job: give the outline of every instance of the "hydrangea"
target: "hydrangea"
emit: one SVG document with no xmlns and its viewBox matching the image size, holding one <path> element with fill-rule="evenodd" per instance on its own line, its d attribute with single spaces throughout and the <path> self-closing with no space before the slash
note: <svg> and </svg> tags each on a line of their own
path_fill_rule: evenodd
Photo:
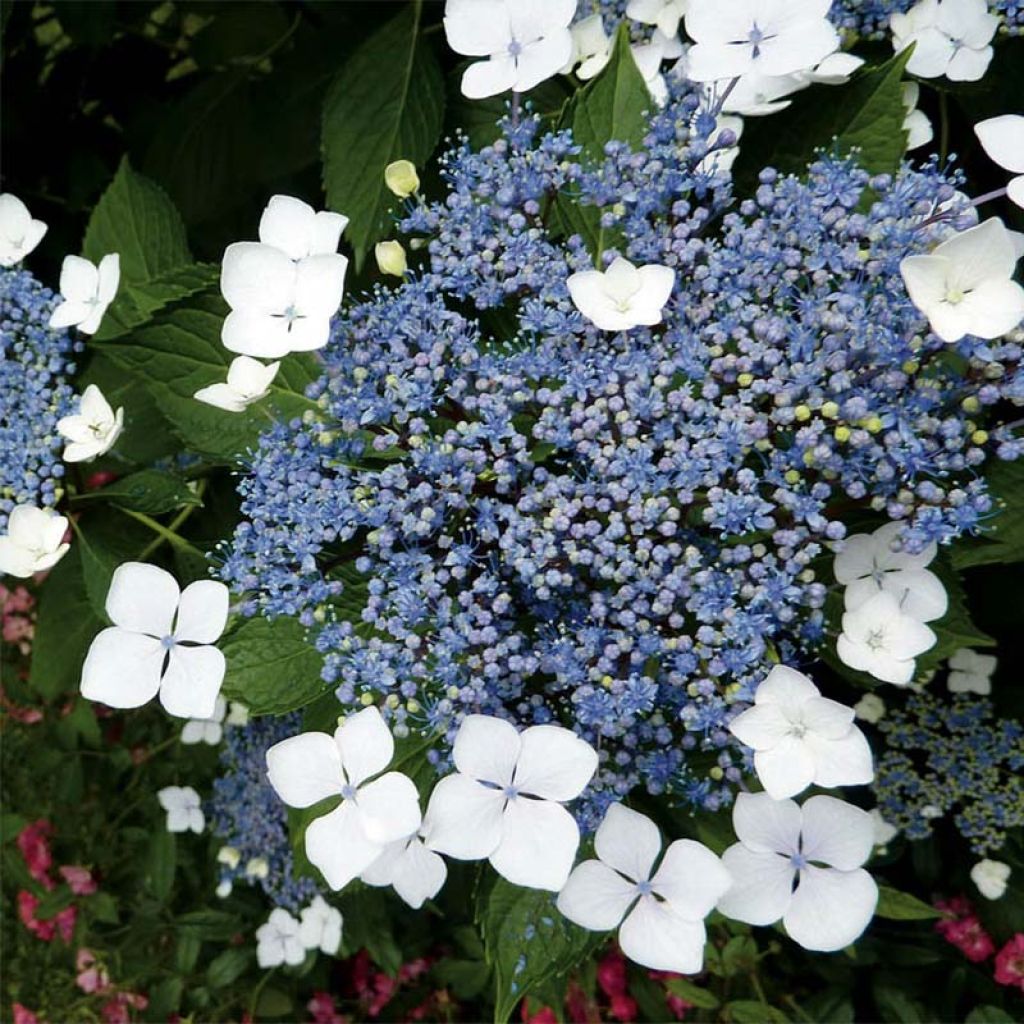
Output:
<svg viewBox="0 0 1024 1024">
<path fill-rule="evenodd" d="M 910 696 L 904 709 L 891 709 L 876 727 L 884 734 L 887 748 L 877 764 L 874 788 L 882 817 L 914 840 L 930 836 L 934 820 L 948 816 L 976 854 L 985 855 L 1002 847 L 1008 830 L 1024 824 L 1024 727 L 1018 720 L 998 717 L 990 700 L 972 695 L 946 695 L 941 698 L 925 693 Z"/>
<path fill-rule="evenodd" d="M 985 406 L 1024 395 L 1020 343 L 966 338 L 955 346 L 956 363 L 905 294 L 898 263 L 973 218 L 958 206 L 936 217 L 959 183 L 930 166 L 874 178 L 848 161 L 821 158 L 803 180 L 765 170 L 755 196 L 732 209 L 729 178 L 706 171 L 717 120 L 683 84 L 673 83 L 671 102 L 652 119 L 641 150 L 611 141 L 599 162 L 582 161 L 568 132 L 541 134 L 535 117 L 504 124 L 504 137 L 478 153 L 460 144 L 443 163 L 449 191 L 435 204 L 409 203 L 400 227 L 427 256 L 427 267 L 397 290 L 378 289 L 335 323 L 322 378 L 309 390 L 320 411 L 267 432 L 240 483 L 244 519 L 224 557 L 222 576 L 241 594 L 248 614 L 299 616 L 324 658 L 323 674 L 347 708 L 383 696 L 396 733 L 434 729 L 449 740 L 466 712 L 505 715 L 521 726 L 552 721 L 570 726 L 600 750 L 601 766 L 583 801 L 582 825 L 594 826 L 607 805 L 637 785 L 710 810 L 729 802 L 743 762 L 726 727 L 778 656 L 797 665 L 823 641 L 825 589 L 813 566 L 829 542 L 841 540 L 851 504 L 904 521 L 907 551 L 977 530 L 992 506 L 976 467 L 994 453 L 1013 459 L 1021 446 L 1007 433 L 978 431 L 977 415 Z M 577 219 L 603 228 L 602 268 L 618 257 L 673 268 L 677 283 L 660 325 L 605 333 L 581 316 L 570 300 L 566 278 L 593 266 L 582 236 L 563 232 L 558 195 L 570 197 Z M 448 755 L 443 741 L 432 753 L 439 766 Z M 876 202 L 860 209 L 868 187 Z"/>
<path fill-rule="evenodd" d="M 301 725 L 301 715 L 292 714 L 279 717 L 254 718 L 245 726 L 227 726 L 220 758 L 223 772 L 213 783 L 213 795 L 206 810 L 211 831 L 239 855 L 221 861 L 220 883 L 257 882 L 275 905 L 296 914 L 320 891 L 314 878 L 296 876 L 288 831 L 287 810 L 266 779 L 266 749 L 297 732 Z M 245 871 L 254 862 L 263 861 L 258 872 Z"/>
<path fill-rule="evenodd" d="M 833 0 L 829 18 L 836 26 L 864 39 L 883 40 L 889 38 L 889 21 L 892 14 L 907 12 L 918 0 Z M 988 7 L 991 13 L 1003 18 L 999 29 L 1011 35 L 1020 34 L 1024 29 L 1024 4 L 1019 0 L 989 0 Z"/>
<path fill-rule="evenodd" d="M 64 442 L 56 429 L 58 419 L 73 412 L 74 396 L 67 380 L 75 372 L 74 354 L 82 348 L 66 331 L 49 329 L 48 320 L 58 298 L 24 269 L 0 270 L 0 480 L 0 533 L 6 528 L 8 514 L 16 505 L 55 506 L 65 468 L 59 455 Z"/>
</svg>

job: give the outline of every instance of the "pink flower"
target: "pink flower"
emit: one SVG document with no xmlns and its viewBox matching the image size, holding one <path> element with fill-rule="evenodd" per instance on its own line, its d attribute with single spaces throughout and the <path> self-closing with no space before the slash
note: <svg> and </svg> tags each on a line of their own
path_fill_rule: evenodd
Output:
<svg viewBox="0 0 1024 1024">
<path fill-rule="evenodd" d="M 1024 933 L 1017 932 L 996 954 L 994 978 L 998 984 L 1018 987 L 1024 992 Z"/>
<path fill-rule="evenodd" d="M 145 1009 L 148 1005 L 148 999 L 144 995 L 127 992 L 119 992 L 101 1008 L 101 1014 L 106 1024 L 130 1024 L 131 1019 L 129 1009 Z"/>
<path fill-rule="evenodd" d="M 66 944 L 70 945 L 72 941 L 77 915 L 77 910 L 73 905 L 67 907 L 56 914 L 54 920 L 62 939 Z"/>
<path fill-rule="evenodd" d="M 20 1003 L 15 1002 L 12 1006 L 13 1016 L 13 1024 L 40 1024 L 39 1018 L 35 1014 Z"/>
<path fill-rule="evenodd" d="M 597 980 L 602 990 L 609 998 L 619 995 L 626 995 L 627 989 L 625 959 L 617 949 L 612 949 L 600 962 L 597 969 Z"/>
<path fill-rule="evenodd" d="M 76 983 L 81 990 L 89 994 L 106 991 L 110 986 L 109 975 L 104 967 L 96 965 L 96 959 L 91 950 L 83 947 L 78 950 L 76 957 L 76 969 L 79 973 L 76 978 Z"/>
<path fill-rule="evenodd" d="M 536 1012 L 531 1011 L 529 1000 L 524 999 L 521 1005 L 520 1017 L 525 1024 L 558 1024 L 558 1018 L 555 1012 L 551 1007 L 544 1005 L 540 1005 Z"/>
<path fill-rule="evenodd" d="M 53 831 L 52 825 L 43 818 L 26 825 L 17 836 L 16 843 L 33 878 L 47 889 L 52 889 L 55 885 L 48 875 L 52 864 L 52 856 L 49 844 L 49 837 Z"/>
<path fill-rule="evenodd" d="M 316 991 L 308 1003 L 307 1008 L 311 1015 L 314 1024 L 346 1024 L 346 1018 L 337 1013 L 333 997 L 328 992 Z"/>
<path fill-rule="evenodd" d="M 66 865 L 59 868 L 59 873 L 76 895 L 89 895 L 97 891 L 97 884 L 91 873 L 87 868 L 76 865 Z"/>
<path fill-rule="evenodd" d="M 55 926 L 53 921 L 40 921 L 36 919 L 35 913 L 40 901 L 34 894 L 26 890 L 20 890 L 17 897 L 19 917 L 24 925 L 39 939 L 49 942 L 54 938 Z"/>
</svg>

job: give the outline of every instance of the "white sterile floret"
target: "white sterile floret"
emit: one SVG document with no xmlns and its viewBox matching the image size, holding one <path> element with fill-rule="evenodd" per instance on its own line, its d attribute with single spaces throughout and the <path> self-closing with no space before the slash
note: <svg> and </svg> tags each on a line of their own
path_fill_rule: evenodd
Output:
<svg viewBox="0 0 1024 1024">
<path fill-rule="evenodd" d="M 704 920 L 731 885 L 730 875 L 717 856 L 701 843 L 686 839 L 671 842 L 654 872 L 654 865 L 662 846 L 657 826 L 649 818 L 619 804 L 611 804 L 595 835 L 596 858 L 575 866 L 557 900 L 558 909 L 566 918 L 591 931 L 606 931 L 618 928 L 618 943 L 625 956 L 645 968 L 691 974 L 702 970 L 706 933 Z"/>
<path fill-rule="evenodd" d="M 655 325 L 662 321 L 662 311 L 671 294 L 675 279 L 675 272 L 669 267 L 653 264 L 637 267 L 623 258 L 616 258 L 607 271 L 590 270 L 574 273 L 567 280 L 567 286 L 574 304 L 584 316 L 602 330 L 621 331 L 640 325 Z"/>
<path fill-rule="evenodd" d="M 228 370 L 226 383 L 216 383 L 200 389 L 194 396 L 197 400 L 230 412 L 241 412 L 250 405 L 264 398 L 269 392 L 270 385 L 277 373 L 281 362 L 275 362 L 265 365 L 259 361 L 248 356 L 238 356 L 232 362 Z"/>
<path fill-rule="evenodd" d="M 341 911 L 327 903 L 321 895 L 316 895 L 309 906 L 301 911 L 299 937 L 305 949 L 320 949 L 324 954 L 335 955 L 341 943 L 343 920 Z"/>
<path fill-rule="evenodd" d="M 250 716 L 248 708 L 240 702 L 236 701 L 229 702 L 228 711 L 225 720 L 226 726 L 242 727 L 248 724 Z"/>
<path fill-rule="evenodd" d="M 767 793 L 738 793 L 733 812 L 733 825 L 739 842 L 726 850 L 721 860 L 735 881 L 716 907 L 725 916 L 754 925 L 769 925 L 781 920 L 788 936 L 808 951 L 834 952 L 852 943 L 863 933 L 874 913 L 879 891 L 873 879 L 862 867 L 872 853 L 875 829 L 869 813 L 828 795 L 813 796 L 801 806 L 790 800 L 775 801 Z"/>
<path fill-rule="evenodd" d="M 972 867 L 970 874 L 971 879 L 983 897 L 989 900 L 998 900 L 1006 893 L 1011 872 L 1009 864 L 989 859 L 983 859 Z"/>
<path fill-rule="evenodd" d="M 880 851 L 884 850 L 888 843 L 899 834 L 899 829 L 884 818 L 880 810 L 876 807 L 869 811 L 873 829 L 873 846 Z"/>
<path fill-rule="evenodd" d="M 969 334 L 986 340 L 1000 337 L 1019 325 L 1024 316 L 1024 289 L 1012 279 L 1018 256 L 1010 234 L 999 218 L 991 218 L 981 224 L 954 235 L 942 242 L 930 254 L 908 256 L 901 261 L 900 270 L 911 301 L 927 318 L 934 333 L 947 342 L 955 342 Z"/>
<path fill-rule="evenodd" d="M 28 209 L 22 201 L 11 193 L 1 193 L 0 198 L 0 266 L 7 268 L 16 265 L 37 247 L 47 230 L 47 225 L 42 221 L 33 219 Z"/>
<path fill-rule="evenodd" d="M 885 716 L 886 706 L 883 700 L 876 694 L 867 692 L 853 707 L 855 717 L 860 720 L 875 724 Z"/>
<path fill-rule="evenodd" d="M 664 106 L 669 96 L 667 84 L 661 70 L 662 62 L 667 56 L 664 43 L 664 37 L 658 38 L 657 36 L 648 43 L 631 46 L 631 52 L 637 67 L 654 102 L 660 107 Z"/>
<path fill-rule="evenodd" d="M 576 73 L 581 80 L 589 80 L 598 74 L 607 64 L 611 56 L 614 39 L 605 32 L 602 15 L 594 14 L 572 25 L 573 54 L 563 71 L 568 74 L 577 64 Z"/>
<path fill-rule="evenodd" d="M 58 419 L 57 430 L 67 441 L 62 457 L 67 462 L 89 461 L 110 450 L 123 430 L 123 408 L 119 407 L 115 413 L 98 386 L 90 384 L 85 389 L 79 401 L 78 413 Z"/>
<path fill-rule="evenodd" d="M 854 709 L 822 696 L 813 682 L 801 673 L 782 665 L 775 665 L 758 687 L 752 705 L 729 723 L 729 730 L 744 744 L 754 749 L 755 770 L 764 789 L 777 800 L 798 794 L 812 784 L 824 788 L 869 783 L 874 777 L 872 754 L 864 735 L 854 723 Z"/>
<path fill-rule="evenodd" d="M 280 798 L 291 807 L 307 808 L 329 797 L 342 797 L 337 807 L 312 821 L 305 832 L 305 849 L 310 862 L 320 870 L 331 889 L 340 889 L 368 868 L 379 857 L 387 845 L 416 832 L 422 819 L 414 783 L 401 772 L 384 772 L 394 755 L 394 739 L 376 707 L 369 707 L 345 719 L 332 736 L 322 732 L 301 733 L 276 744 L 266 752 L 268 779 Z"/>
<path fill-rule="evenodd" d="M 897 600 L 903 612 L 923 622 L 941 618 L 947 612 L 948 602 L 946 590 L 939 578 L 925 568 L 934 558 L 938 549 L 934 543 L 927 545 L 920 553 L 912 554 L 896 549 L 903 527 L 899 522 L 886 523 L 871 534 L 856 534 L 845 539 L 842 550 L 834 557 L 833 570 L 837 581 L 845 585 L 844 602 L 847 611 L 854 611 L 879 592 L 891 593 Z"/>
<path fill-rule="evenodd" d="M 74 326 L 83 333 L 92 334 L 98 330 L 104 314 L 116 295 L 120 280 L 119 254 L 108 254 L 102 258 L 98 266 L 81 257 L 69 255 L 64 258 L 60 278 L 60 293 L 62 301 L 55 307 L 48 324 L 52 328 L 65 328 Z"/>
<path fill-rule="evenodd" d="M 444 27 L 449 46 L 456 52 L 466 56 L 488 58 L 471 64 L 464 72 L 461 83 L 462 93 L 470 99 L 479 99 L 508 91 L 525 92 L 558 73 L 569 63 L 573 54 L 573 40 L 569 27 L 575 13 L 576 0 L 446 0 Z"/>
<path fill-rule="evenodd" d="M 680 21 L 686 13 L 690 0 L 629 0 L 625 13 L 626 17 L 646 24 L 655 25 L 660 32 L 669 37 L 677 36 Z"/>
<path fill-rule="evenodd" d="M 974 693 L 984 696 L 991 694 L 991 678 L 998 664 L 996 656 L 980 654 L 968 648 L 959 648 L 949 659 L 948 663 L 950 670 L 947 682 L 949 691 L 956 693 Z"/>
<path fill-rule="evenodd" d="M 214 713 L 209 718 L 197 718 L 189 720 L 182 729 L 180 739 L 183 744 L 192 745 L 202 743 L 214 746 L 220 743 L 223 735 L 223 721 L 226 715 L 227 703 L 223 697 L 217 696 Z"/>
<path fill-rule="evenodd" d="M 839 34 L 827 18 L 832 0 L 728 0 L 691 0 L 685 18 L 687 33 L 695 43 L 688 55 L 688 76 L 695 81 L 710 81 L 736 78 L 752 73 L 770 76 L 782 76 L 813 69 L 839 48 Z"/>
<path fill-rule="evenodd" d="M 447 878 L 447 869 L 443 859 L 425 846 L 420 831 L 412 835 L 389 844 L 380 855 L 360 876 L 361 882 L 376 887 L 391 886 L 403 901 L 414 909 L 419 909 L 427 899 L 431 899 L 439 892 Z"/>
<path fill-rule="evenodd" d="M 974 130 L 986 153 L 996 164 L 1014 174 L 1007 187 L 1007 196 L 1018 206 L 1024 207 L 1024 115 L 1001 115 L 980 122 L 974 126 Z"/>
<path fill-rule="evenodd" d="M 272 911 L 266 923 L 260 926 L 256 931 L 257 947 L 257 962 L 261 968 L 272 968 L 285 964 L 296 966 L 302 963 L 306 955 L 306 950 L 300 937 L 300 922 L 286 910 L 279 907 Z"/>
<path fill-rule="evenodd" d="M 993 56 L 991 42 L 1000 20 L 988 12 L 986 0 L 921 0 L 905 13 L 894 13 L 890 20 L 893 48 L 900 53 L 913 43 L 914 49 L 905 69 L 910 73 L 925 78 L 946 77 L 953 81 L 976 81 L 982 78 Z"/>
<path fill-rule="evenodd" d="M 295 262 L 310 256 L 336 253 L 341 235 L 349 219 L 343 215 L 329 211 L 315 211 L 313 207 L 298 198 L 282 195 L 274 195 L 269 201 L 263 212 L 259 226 L 259 238 L 261 242 L 279 249 Z"/>
<path fill-rule="evenodd" d="M 167 813 L 166 828 L 168 832 L 179 833 L 189 831 L 200 834 L 206 825 L 199 795 L 192 787 L 167 786 L 158 791 L 157 796 L 159 803 Z"/>
<path fill-rule="evenodd" d="M 907 133 L 907 149 L 912 150 L 927 144 L 932 141 L 934 135 L 932 126 L 926 114 L 917 108 L 920 95 L 920 86 L 915 82 L 903 82 L 902 87 L 902 99 L 904 108 L 906 112 L 902 127 Z"/>
<path fill-rule="evenodd" d="M 865 672 L 882 681 L 904 686 L 912 681 L 916 666 L 915 658 L 936 644 L 936 636 L 928 626 L 903 612 L 896 598 L 889 592 L 880 592 L 853 611 L 846 611 L 842 618 L 842 632 L 837 641 L 837 653 L 841 661 L 849 667 Z"/>
<path fill-rule="evenodd" d="M 172 575 L 157 566 L 130 561 L 115 569 L 106 599 L 105 612 L 114 625 L 100 632 L 93 640 L 82 667 L 81 691 L 84 697 L 118 708 L 139 707 L 157 695 L 167 712 L 176 717 L 206 719 L 213 717 L 225 671 L 225 657 L 214 645 L 225 629 L 229 603 L 228 590 L 222 583 L 210 580 L 194 581 L 182 591 Z"/>
<path fill-rule="evenodd" d="M 0 573 L 25 578 L 51 568 L 62 558 L 70 546 L 63 540 L 68 528 L 68 520 L 49 509 L 41 509 L 28 504 L 16 506 L 9 515 L 6 535 L 0 535 Z"/>
<path fill-rule="evenodd" d="M 569 730 L 555 725 L 532 726 L 520 733 L 509 722 L 489 716 L 469 715 L 464 719 L 454 741 L 452 755 L 457 772 L 441 779 L 433 790 L 425 816 L 424 831 L 428 848 L 460 860 L 488 859 L 495 870 L 513 884 L 557 892 L 566 882 L 580 840 L 576 820 L 561 804 L 579 797 L 598 767 L 597 754 L 592 747 Z"/>
</svg>

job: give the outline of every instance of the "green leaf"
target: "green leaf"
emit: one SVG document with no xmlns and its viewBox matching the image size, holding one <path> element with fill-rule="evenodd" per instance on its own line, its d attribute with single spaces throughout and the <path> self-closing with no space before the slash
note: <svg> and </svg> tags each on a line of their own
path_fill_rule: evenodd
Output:
<svg viewBox="0 0 1024 1024">
<path fill-rule="evenodd" d="M 715 1009 L 719 1004 L 719 1000 L 712 992 L 696 985 L 683 976 L 666 979 L 665 984 L 666 989 L 672 994 L 687 1001 L 695 1007 L 707 1009 Z"/>
<path fill-rule="evenodd" d="M 306 639 L 305 630 L 294 618 L 280 617 L 273 620 L 257 617 L 243 621 L 226 636 L 220 645 L 227 661 L 223 692 L 226 698 L 243 702 L 253 714 L 281 714 L 307 705 L 323 694 L 328 687 L 321 678 L 322 658 Z"/>
<path fill-rule="evenodd" d="M 172 890 L 176 866 L 176 842 L 175 835 L 164 828 L 164 823 L 160 821 L 154 825 L 154 831 L 150 841 L 146 865 L 146 877 L 151 892 L 162 903 L 166 902 Z"/>
<path fill-rule="evenodd" d="M 873 985 L 873 991 L 877 1007 L 882 1020 L 894 1024 L 922 1024 L 930 1019 L 920 1002 L 906 993 L 901 985 L 894 980 L 876 979 Z"/>
<path fill-rule="evenodd" d="M 257 1017 L 280 1021 L 288 1019 L 292 1014 L 292 1000 L 290 996 L 278 989 L 268 988 L 263 990 L 257 1003 L 255 1012 Z"/>
<path fill-rule="evenodd" d="M 146 469 L 122 478 L 104 488 L 79 494 L 74 500 L 80 503 L 88 503 L 105 500 L 124 508 L 135 510 L 150 515 L 160 515 L 185 506 L 201 506 L 201 501 L 183 479 L 171 473 L 150 469 Z"/>
<path fill-rule="evenodd" d="M 771 117 L 746 119 L 742 144 L 734 170 L 737 194 L 743 196 L 752 191 L 761 169 L 769 165 L 784 173 L 802 174 L 815 157 L 815 150 L 821 148 L 844 155 L 856 148 L 858 163 L 873 174 L 896 173 L 906 150 L 906 133 L 903 126 L 906 114 L 902 98 L 902 78 L 911 50 L 905 50 L 879 66 L 860 71 L 849 83 L 838 86 L 813 86 L 795 96 L 788 109 Z"/>
<path fill-rule="evenodd" d="M 729 939 L 721 952 L 722 972 L 726 977 L 738 974 L 748 974 L 756 966 L 758 950 L 756 942 L 748 935 L 736 935 Z"/>
<path fill-rule="evenodd" d="M 249 966 L 253 958 L 249 950 L 238 948 L 228 948 L 221 952 L 211 961 L 207 970 L 207 981 L 211 988 L 222 988 L 228 986 L 243 974 Z"/>
<path fill-rule="evenodd" d="M 972 1009 L 966 1018 L 966 1024 L 1014 1024 L 1015 1018 L 1000 1008 L 992 1005 L 981 1005 Z"/>
<path fill-rule="evenodd" d="M 286 420 L 317 407 L 304 396 L 305 387 L 318 375 L 317 361 L 307 353 L 296 353 L 285 358 L 271 387 L 269 396 L 242 413 L 230 413 L 198 402 L 193 396 L 199 388 L 224 380 L 233 355 L 220 344 L 220 330 L 228 309 L 219 295 L 207 294 L 192 298 L 186 306 L 176 306 L 158 315 L 151 324 L 132 334 L 131 341 L 112 341 L 99 346 L 103 353 L 146 386 L 177 433 L 190 448 L 217 460 L 231 462 L 255 445 L 275 413 Z"/>
<path fill-rule="evenodd" d="M 941 912 L 911 894 L 883 886 L 879 886 L 879 898 L 875 912 L 876 916 L 892 920 L 917 920 L 936 919 L 942 916 Z"/>
<path fill-rule="evenodd" d="M 98 891 L 89 898 L 87 905 L 89 912 L 94 919 L 103 923 L 115 924 L 119 923 L 119 917 L 117 903 L 112 895 L 105 891 Z"/>
<path fill-rule="evenodd" d="M 52 698 L 63 692 L 77 688 L 86 651 L 93 638 L 105 626 L 92 608 L 83 574 L 82 559 L 75 543 L 50 573 L 41 589 L 39 615 L 35 630 L 30 677 L 31 684 L 43 697 Z"/>
<path fill-rule="evenodd" d="M 551 893 L 516 886 L 499 877 L 478 905 L 477 914 L 487 958 L 495 973 L 496 998 L 495 1021 L 500 1023 L 508 1020 L 518 1002 L 526 995 L 547 981 L 565 974 L 594 951 L 606 938 L 605 934 L 589 932 L 571 923 L 558 912 Z"/>
<path fill-rule="evenodd" d="M 752 1000 L 731 1001 L 727 1006 L 730 1018 L 736 1024 L 789 1024 L 790 1018 L 780 1010 L 767 1004 Z"/>
<path fill-rule="evenodd" d="M 207 940 L 222 941 L 230 938 L 240 927 L 240 920 L 233 914 L 222 911 L 210 910 L 190 911 L 176 918 L 176 926 L 180 932 L 189 931 L 194 933 L 198 938 Z"/>
<path fill-rule="evenodd" d="M 352 53 L 334 80 L 324 104 L 321 142 L 324 164 L 324 186 L 329 207 L 344 213 L 351 219 L 345 233 L 356 252 L 356 263 L 359 268 L 370 245 L 388 233 L 386 215 L 395 199 L 384 184 L 384 169 L 393 161 L 406 158 L 421 168 L 437 144 L 443 124 L 444 82 L 434 53 L 419 37 L 420 3 L 409 4 Z"/>
<path fill-rule="evenodd" d="M 961 569 L 979 565 L 1015 563 L 1024 560 L 1024 459 L 1011 462 L 997 461 L 984 473 L 990 492 L 995 500 L 996 514 L 985 524 L 984 531 L 978 538 L 959 542 L 952 547 L 951 558 L 954 568 Z"/>
</svg>

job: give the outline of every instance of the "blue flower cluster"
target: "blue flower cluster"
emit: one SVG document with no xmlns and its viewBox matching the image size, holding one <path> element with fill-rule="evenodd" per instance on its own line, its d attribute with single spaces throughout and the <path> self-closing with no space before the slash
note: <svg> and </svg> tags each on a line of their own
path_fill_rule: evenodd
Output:
<svg viewBox="0 0 1024 1024">
<path fill-rule="evenodd" d="M 924 693 L 910 696 L 904 709 L 890 710 L 877 726 L 885 736 L 887 749 L 876 766 L 875 792 L 883 819 L 903 830 L 910 839 L 923 839 L 931 833 L 933 821 L 949 815 L 974 852 L 982 856 L 1002 847 L 1008 830 L 1024 825 L 1024 729 L 1018 720 L 997 717 L 989 700 L 971 695 L 952 695 L 946 700 Z"/>
<path fill-rule="evenodd" d="M 64 442 L 55 429 L 59 418 L 73 411 L 73 392 L 66 380 L 74 373 L 74 354 L 82 348 L 66 331 L 51 330 L 47 325 L 55 303 L 55 296 L 25 269 L 0 270 L 0 531 L 5 529 L 9 512 L 18 504 L 27 503 L 41 507 L 56 505 L 64 466 L 59 455 Z"/>
<path fill-rule="evenodd" d="M 985 406 L 1024 396 L 1020 344 L 965 341 L 952 349 L 931 334 L 903 288 L 898 262 L 973 216 L 956 208 L 954 184 L 932 167 L 872 178 L 849 161 L 821 160 L 803 180 L 765 171 L 755 196 L 729 213 L 730 185 L 712 166 L 714 117 L 676 83 L 672 101 L 653 118 L 641 150 L 609 142 L 600 161 L 587 162 L 566 132 L 539 135 L 535 118 L 505 125 L 505 138 L 478 153 L 461 146 L 444 163 L 449 191 L 437 204 L 410 205 L 401 227 L 429 257 L 423 272 L 394 291 L 380 289 L 335 323 L 324 375 L 310 391 L 321 411 L 266 433 L 240 484 L 244 518 L 221 570 L 249 613 L 299 615 L 324 657 L 324 674 L 345 706 L 381 694 L 397 731 L 434 730 L 449 737 L 468 711 L 505 715 L 524 725 L 555 720 L 571 726 L 599 748 L 600 767 L 580 815 L 585 826 L 636 785 L 712 810 L 729 802 L 743 762 L 726 728 L 736 702 L 747 701 L 776 655 L 798 663 L 822 640 L 825 591 L 812 564 L 828 542 L 841 539 L 850 508 L 871 508 L 906 521 L 910 549 L 977 529 L 991 505 L 976 468 L 989 454 L 1016 457 L 1020 442 L 978 426 Z M 565 278 L 592 265 L 587 243 L 597 239 L 604 265 L 615 256 L 672 266 L 677 282 L 660 326 L 609 335 L 584 319 L 570 301 Z M 939 203 L 955 204 L 947 217 L 933 218 Z"/>
<path fill-rule="evenodd" d="M 289 838 L 286 808 L 267 781 L 265 755 L 270 746 L 301 730 L 301 715 L 293 714 L 277 718 L 263 717 L 251 720 L 246 726 L 226 726 L 220 758 L 224 773 L 213 782 L 214 792 L 207 809 L 213 833 L 239 854 L 237 866 L 221 865 L 220 881 L 234 884 L 258 882 L 274 904 L 296 913 L 320 891 L 313 877 L 296 877 Z M 253 860 L 265 862 L 267 872 L 248 873 Z"/>
</svg>

